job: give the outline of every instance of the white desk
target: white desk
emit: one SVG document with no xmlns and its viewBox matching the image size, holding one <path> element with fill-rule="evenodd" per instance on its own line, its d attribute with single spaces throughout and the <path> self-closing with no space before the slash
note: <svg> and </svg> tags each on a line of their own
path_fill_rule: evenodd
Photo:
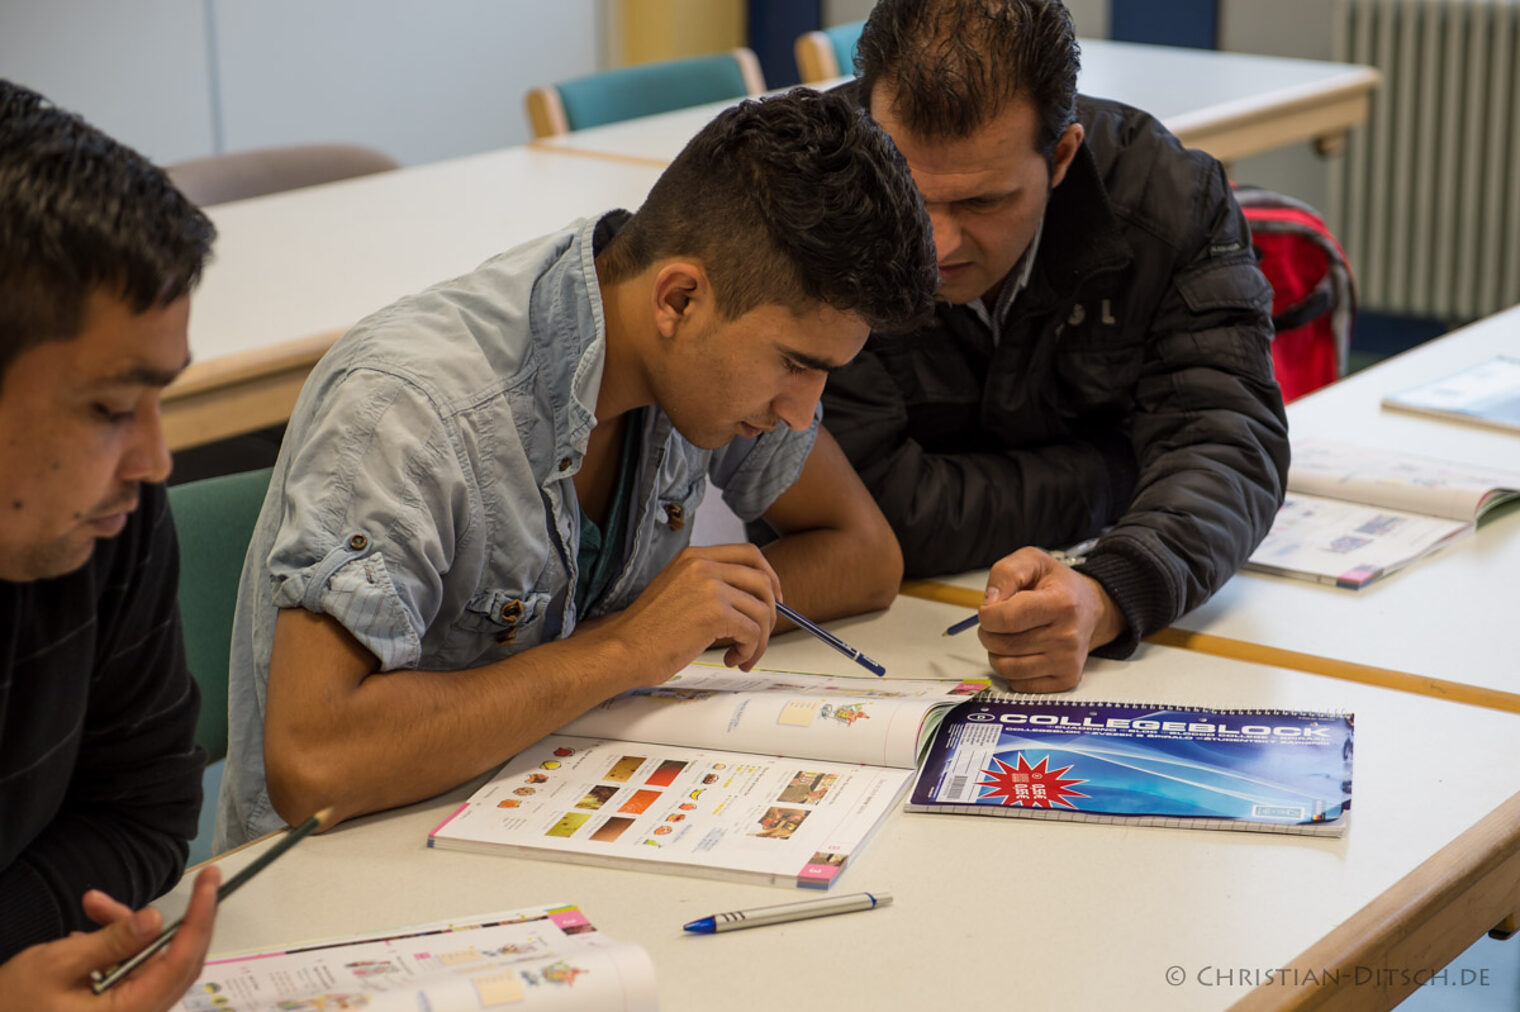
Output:
<svg viewBox="0 0 1520 1012">
<path fill-rule="evenodd" d="M 1119 100 L 1153 113 L 1187 145 L 1205 150 L 1225 162 L 1305 140 L 1321 141 L 1326 149 L 1336 147 L 1348 129 L 1366 120 L 1369 94 L 1382 78 L 1374 68 L 1328 62 L 1083 39 L 1079 89 L 1085 94 Z M 734 103 L 720 102 L 534 141 L 536 147 L 617 158 L 654 165 L 668 164 L 690 138 L 718 112 Z M 816 85 L 823 90 L 848 80 L 841 78 Z"/>
<path fill-rule="evenodd" d="M 355 822 L 303 843 L 228 902 L 219 919 L 213 951 L 226 952 L 553 901 L 576 901 L 609 936 L 645 945 L 653 957 L 666 1010 L 919 1009 L 963 1007 L 1217 1009 L 1243 999 L 1278 1008 L 1304 995 L 1278 984 L 1251 992 L 1261 978 L 1240 976 L 1288 966 L 1302 953 L 1317 973 L 1346 965 L 1338 1007 L 1387 1008 L 1395 997 L 1354 976 L 1352 965 L 1414 970 L 1441 965 L 1520 904 L 1520 748 L 1520 716 L 1148 645 L 1132 663 L 1095 662 L 1077 695 L 1251 707 L 1352 708 L 1357 714 L 1354 816 L 1342 839 L 893 813 L 839 888 L 891 890 L 896 904 L 881 911 L 708 937 L 684 937 L 679 925 L 702 914 L 788 900 L 788 890 L 691 878 L 426 849 L 426 833 L 471 789 Z M 901 597 L 888 614 L 833 626 L 900 676 L 985 672 L 975 641 L 944 641 L 937 633 L 959 610 L 931 602 Z M 793 632 L 772 646 L 769 665 L 847 671 L 851 663 Z M 228 873 L 251 860 L 267 842 L 223 858 Z M 183 885 L 162 904 L 172 913 L 185 902 Z M 1165 977 L 1175 965 L 1186 979 L 1175 987 Z M 1477 833 L 1463 833 L 1499 808 Z M 1420 865 L 1459 839 L 1439 860 Z"/>
<path fill-rule="evenodd" d="M 1520 601 L 1515 585 L 1520 569 L 1520 510 L 1513 509 L 1481 525 L 1476 535 L 1355 592 L 1288 578 L 1242 573 L 1227 583 L 1213 599 L 1175 623 L 1178 629 L 1265 645 L 1513 694 L 1520 704 L 1520 667 L 1514 636 Z M 1516 308 L 1419 347 L 1305 397 L 1289 406 L 1290 431 L 1296 438 L 1317 437 L 1520 470 L 1520 435 L 1380 408 L 1382 396 L 1461 369 L 1498 353 L 1520 354 L 1520 310 Z"/>
<path fill-rule="evenodd" d="M 400 297 L 468 271 L 491 256 L 585 216 L 617 206 L 638 207 L 659 174 L 655 169 L 565 158 L 526 148 L 514 148 L 213 207 L 209 212 L 219 231 L 213 260 L 192 300 L 190 340 L 194 363 L 165 393 L 165 431 L 171 447 L 179 448 L 285 421 L 308 371 L 335 339 L 360 319 Z"/>
</svg>

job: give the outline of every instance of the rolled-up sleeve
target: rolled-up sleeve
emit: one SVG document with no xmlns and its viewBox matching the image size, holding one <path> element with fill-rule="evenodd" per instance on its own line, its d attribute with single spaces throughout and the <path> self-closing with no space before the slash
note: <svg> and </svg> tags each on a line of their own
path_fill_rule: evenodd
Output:
<svg viewBox="0 0 1520 1012">
<path fill-rule="evenodd" d="M 383 371 L 362 369 L 347 373 L 328 389 L 289 466 L 282 518 L 267 561 L 274 603 L 279 608 L 299 608 L 332 616 L 379 659 L 381 670 L 415 667 L 421 658 L 423 635 L 440 610 L 444 575 L 451 568 L 456 545 L 467 529 L 474 492 L 436 404 L 413 383 Z"/>
</svg>

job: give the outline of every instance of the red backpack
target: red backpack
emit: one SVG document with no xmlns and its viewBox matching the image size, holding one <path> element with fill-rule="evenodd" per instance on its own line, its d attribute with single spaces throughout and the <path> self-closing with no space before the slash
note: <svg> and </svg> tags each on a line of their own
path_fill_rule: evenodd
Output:
<svg viewBox="0 0 1520 1012">
<path fill-rule="evenodd" d="M 1355 283 L 1344 252 L 1318 212 L 1300 201 L 1258 187 L 1238 186 L 1234 194 L 1248 222 L 1259 265 L 1273 289 L 1272 317 L 1276 333 L 1271 349 L 1274 369 L 1286 403 L 1338 379 L 1345 373 L 1356 301 Z"/>
</svg>

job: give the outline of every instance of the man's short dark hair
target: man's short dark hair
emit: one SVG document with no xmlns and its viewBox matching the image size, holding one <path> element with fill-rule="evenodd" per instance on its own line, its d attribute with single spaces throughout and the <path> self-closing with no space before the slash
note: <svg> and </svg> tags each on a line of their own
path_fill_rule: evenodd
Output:
<svg viewBox="0 0 1520 1012">
<path fill-rule="evenodd" d="M 216 233 L 209 220 L 147 159 L 29 89 L 0 78 L 0 382 L 18 354 L 46 341 L 71 339 L 79 334 L 88 297 L 99 289 L 121 298 L 136 313 L 170 304 L 194 288 Z"/>
<path fill-rule="evenodd" d="M 931 313 L 938 276 L 930 222 L 902 156 L 886 135 L 853 103 L 843 97 L 798 88 L 783 96 L 746 101 L 718 115 L 685 148 L 659 179 L 644 203 L 597 259 L 608 281 L 622 280 L 669 256 L 698 256 L 712 281 L 718 309 L 731 319 L 765 303 L 801 311 L 820 303 L 864 318 L 874 330 L 905 330 Z"/>
<path fill-rule="evenodd" d="M 1059 0 L 878 0 L 859 38 L 856 60 L 862 99 L 868 104 L 876 83 L 886 80 L 895 94 L 893 114 L 913 134 L 927 139 L 968 137 L 1018 96 L 1028 97 L 1042 122 L 1037 146 L 1048 162 L 1053 161 L 1056 145 L 1075 118 L 1080 52 L 1070 14 Z"/>
</svg>

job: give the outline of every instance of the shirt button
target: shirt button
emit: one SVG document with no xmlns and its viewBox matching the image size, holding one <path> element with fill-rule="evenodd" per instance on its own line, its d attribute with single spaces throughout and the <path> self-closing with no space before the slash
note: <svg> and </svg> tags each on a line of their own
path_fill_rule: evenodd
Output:
<svg viewBox="0 0 1520 1012">
<path fill-rule="evenodd" d="M 351 550 L 358 551 L 364 550 L 368 545 L 368 539 L 363 533 L 353 533 L 348 540 L 348 546 Z"/>
<path fill-rule="evenodd" d="M 559 461 L 558 469 L 562 472 L 568 470 L 571 466 L 572 462 L 571 458 L 567 456 Z"/>
<path fill-rule="evenodd" d="M 523 612 L 523 604 L 521 600 L 514 599 L 502 604 L 499 613 L 500 618 L 503 622 L 514 624 L 520 620 Z"/>
<path fill-rule="evenodd" d="M 517 630 L 513 629 L 496 634 L 495 641 L 498 645 L 506 645 L 514 642 L 517 634 Z"/>
<path fill-rule="evenodd" d="M 684 511 L 682 505 L 675 503 L 671 503 L 664 506 L 664 510 L 667 516 L 668 524 L 673 531 L 680 531 L 684 526 Z"/>
</svg>

